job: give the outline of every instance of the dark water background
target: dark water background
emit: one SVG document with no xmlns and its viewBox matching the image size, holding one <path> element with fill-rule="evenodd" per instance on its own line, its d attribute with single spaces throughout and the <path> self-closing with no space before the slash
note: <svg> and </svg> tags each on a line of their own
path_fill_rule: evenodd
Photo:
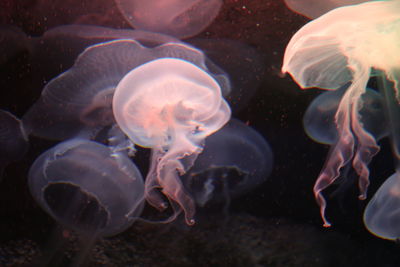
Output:
<svg viewBox="0 0 400 267">
<path fill-rule="evenodd" d="M 254 128 L 263 135 L 272 147 L 275 162 L 272 173 L 266 182 L 253 191 L 233 201 L 230 206 L 228 222 L 225 226 L 215 225 L 205 227 L 201 220 L 190 229 L 180 224 L 173 226 L 159 226 L 156 230 L 140 225 L 117 237 L 120 247 L 136 242 L 146 248 L 142 251 L 132 247 L 132 253 L 116 249 L 115 255 L 103 263 L 95 256 L 90 266 L 337 266 L 400 266 L 400 248 L 393 242 L 381 240 L 368 233 L 362 222 L 362 213 L 367 202 L 359 202 L 357 188 L 354 184 L 341 189 L 333 198 L 328 196 L 335 188 L 327 190 L 328 204 L 327 215 L 334 227 L 324 230 L 319 214 L 319 209 L 313 197 L 312 187 L 324 163 L 329 147 L 314 142 L 305 135 L 302 124 L 302 117 L 308 105 L 321 92 L 315 88 L 302 92 L 289 76 L 283 77 L 280 73 L 284 49 L 290 38 L 308 20 L 292 12 L 279 0 L 225 0 L 222 10 L 214 22 L 196 38 L 237 40 L 255 48 L 259 54 L 265 68 L 264 73 L 256 77 L 257 88 L 248 88 L 249 92 L 256 90 L 248 105 L 233 115 Z M 29 193 L 26 182 L 27 171 L 34 160 L 42 151 L 55 143 L 33 137 L 28 155 L 21 161 L 10 165 L 7 169 L 0 187 L 0 266 L 32 266 L 31 260 L 43 251 L 56 225 L 34 202 Z M 3 0 L 0 4 L 0 24 L 18 26 L 29 36 L 39 36 L 53 26 L 75 23 L 89 24 L 117 28 L 129 28 L 111 0 L 86 1 L 68 0 L 63 1 L 37 0 L 18 1 Z M 26 52 L 20 52 L 0 67 L 0 108 L 8 110 L 20 117 L 38 98 L 43 87 L 51 78 L 70 67 L 67 63 L 56 69 L 40 65 L 42 76 L 37 77 L 37 70 Z M 393 169 L 390 148 L 384 139 L 380 152 L 370 165 L 371 175 L 370 198 Z M 274 253 L 267 253 L 261 242 L 258 253 L 265 253 L 264 260 L 241 258 L 246 253 L 242 248 L 261 241 L 262 233 L 270 230 L 277 234 L 287 236 L 278 242 L 270 244 Z M 213 249 L 219 236 L 211 234 L 216 229 L 248 237 L 234 251 Z M 178 247 L 198 244 L 188 251 L 201 251 L 200 255 L 183 251 Z M 183 241 L 171 242 L 166 236 L 183 235 Z M 141 231 L 147 231 L 144 235 L 153 240 L 136 240 Z M 208 237 L 204 242 L 190 242 L 190 238 L 197 240 L 198 236 Z M 231 253 L 239 257 L 228 260 L 225 255 Z M 200 211 L 198 216 L 212 216 L 206 211 Z M 68 266 L 67 260 L 53 266 Z M 274 260 L 274 254 L 280 255 L 281 261 Z M 215 217 L 222 223 L 226 218 Z M 303 254 L 299 248 L 307 248 Z M 159 261 L 150 261 L 159 256 Z M 291 247 L 291 234 L 294 242 Z M 243 226 L 238 228 L 238 221 Z M 69 253 L 64 258 L 70 259 Z M 297 261 L 292 259 L 295 254 Z"/>
</svg>

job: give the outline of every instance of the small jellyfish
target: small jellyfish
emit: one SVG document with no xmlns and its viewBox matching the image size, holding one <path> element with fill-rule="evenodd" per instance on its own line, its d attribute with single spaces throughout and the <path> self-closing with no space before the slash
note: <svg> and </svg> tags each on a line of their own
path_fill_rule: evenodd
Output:
<svg viewBox="0 0 400 267">
<path fill-rule="evenodd" d="M 96 142 L 80 139 L 72 139 L 63 142 L 48 150 L 38 157 L 30 168 L 28 178 L 29 187 L 33 197 L 40 206 L 59 223 L 67 228 L 74 230 L 83 235 L 108 236 L 119 233 L 130 227 L 135 220 L 141 213 L 144 203 L 144 186 L 142 177 L 139 171 L 131 160 L 122 154 L 112 152 L 108 147 Z"/>
<path fill-rule="evenodd" d="M 216 17 L 222 5 L 223 0 L 148 0 L 144 1 L 140 0 L 115 0 L 120 11 L 128 22 L 136 29 L 162 33 L 182 38 L 190 37 L 199 33 L 207 27 Z"/>
<path fill-rule="evenodd" d="M 381 238 L 391 240 L 398 240 L 400 237 L 400 176 L 398 172 L 396 172 L 388 178 L 378 190 L 368 204 L 364 212 L 364 224 L 371 233 Z"/>
<path fill-rule="evenodd" d="M 26 153 L 29 146 L 28 139 L 23 128 L 21 121 L 9 112 L 4 110 L 0 110 L 0 179 L 1 181 L 3 171 L 6 166 L 10 163 L 20 160 Z"/>
<path fill-rule="evenodd" d="M 226 125 L 217 132 L 211 135 L 206 138 L 203 152 L 200 154 L 192 167 L 182 178 L 183 183 L 195 200 L 196 204 L 202 207 L 211 202 L 228 201 L 232 198 L 248 192 L 256 187 L 265 181 L 271 173 L 273 164 L 273 156 L 272 151 L 269 145 L 259 133 L 247 125 L 236 119 L 231 119 Z"/>
<path fill-rule="evenodd" d="M 161 188 L 163 193 L 170 201 L 172 207 L 178 209 L 172 218 L 178 214 L 180 210 L 184 210 L 187 224 L 192 225 L 194 221 L 195 205 L 193 199 L 185 190 L 179 176 L 184 174 L 193 164 L 198 155 L 202 151 L 205 138 L 220 129 L 230 118 L 230 109 L 221 94 L 221 89 L 217 81 L 207 72 L 192 63 L 185 60 L 174 58 L 161 58 L 146 63 L 132 70 L 121 80 L 115 91 L 113 101 L 113 109 L 115 118 L 122 131 L 136 144 L 143 147 L 152 148 L 152 154 L 150 170 L 146 178 L 145 189 L 146 198 L 149 203 L 160 210 L 166 209 L 167 205 L 161 194 L 156 190 Z M 181 207 L 175 207 L 175 202 Z"/>
<path fill-rule="evenodd" d="M 398 88 L 400 60 L 399 35 L 400 1 L 375 1 L 356 5 L 343 7 L 335 9 L 302 27 L 292 38 L 286 48 L 282 71 L 289 72 L 299 85 L 303 88 L 317 87 L 331 90 L 335 90 L 347 83 L 352 82 L 340 100 L 335 117 L 335 121 L 338 131 L 338 137 L 322 170 L 314 187 L 314 193 L 318 203 L 325 226 L 331 226 L 324 214 L 326 202 L 321 192 L 335 181 L 340 175 L 340 169 L 346 165 L 351 164 L 359 176 L 360 199 L 365 199 L 369 181 L 369 173 L 368 164 L 380 149 L 373 135 L 366 130 L 360 119 L 360 111 L 364 104 L 362 97 L 366 90 L 368 80 L 372 74 L 385 81 L 389 84 L 380 88 L 382 95 L 391 94 L 392 99 L 398 98 Z M 400 119 L 398 107 L 386 107 L 388 115 L 387 121 L 396 158 L 398 158 L 400 130 L 398 120 Z M 385 96 L 385 105 L 389 99 Z"/>
<path fill-rule="evenodd" d="M 338 134 L 335 122 L 335 114 L 341 100 L 349 85 L 345 85 L 336 90 L 324 92 L 314 99 L 307 109 L 303 119 L 304 128 L 308 136 L 316 142 L 324 144 L 334 144 L 337 140 Z M 360 97 L 364 104 L 359 112 L 361 122 L 366 130 L 374 136 L 377 141 L 389 135 L 388 124 L 386 120 L 384 106 L 384 98 L 380 93 L 373 89 L 367 88 L 365 93 Z"/>
<path fill-rule="evenodd" d="M 74 137 L 79 133 L 83 138 L 91 138 L 102 128 L 115 124 L 111 105 L 115 88 L 121 79 L 131 70 L 138 66 L 154 59 L 166 57 L 180 58 L 191 62 L 206 71 L 208 70 L 205 64 L 205 57 L 202 52 L 188 45 L 177 43 L 167 43 L 152 48 L 146 47 L 134 40 L 115 40 L 91 46 L 78 56 L 72 68 L 53 79 L 46 85 L 39 99 L 22 118 L 27 133 L 40 137 L 50 139 L 62 140 Z M 223 74 L 215 74 L 210 73 L 218 82 L 225 92 L 230 92 L 229 79 Z"/>
<path fill-rule="evenodd" d="M 347 5 L 351 5 L 363 3 L 370 0 L 284 0 L 287 6 L 292 10 L 297 13 L 301 14 L 305 16 L 313 19 L 318 17 L 328 12 L 333 9 Z"/>
</svg>

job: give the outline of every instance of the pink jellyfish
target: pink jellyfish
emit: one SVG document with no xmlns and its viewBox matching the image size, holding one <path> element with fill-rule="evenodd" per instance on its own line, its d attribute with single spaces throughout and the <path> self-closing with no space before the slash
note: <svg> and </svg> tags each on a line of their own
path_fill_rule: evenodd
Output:
<svg viewBox="0 0 400 267">
<path fill-rule="evenodd" d="M 115 91 L 113 99 L 113 113 L 120 128 L 130 138 L 132 142 L 143 147 L 152 148 L 152 158 L 150 169 L 145 182 L 145 197 L 151 205 L 161 210 L 166 208 L 167 204 L 157 189 L 162 189 L 162 193 L 168 198 L 176 213 L 170 219 L 175 218 L 181 209 L 184 209 L 186 222 L 190 225 L 194 224 L 195 203 L 191 196 L 184 190 L 180 177 L 192 166 L 198 154 L 202 152 L 205 138 L 218 130 L 229 120 L 231 113 L 229 106 L 221 95 L 221 88 L 215 79 L 202 69 L 187 61 L 175 58 L 159 58 L 132 69 L 119 83 Z"/>
<path fill-rule="evenodd" d="M 314 186 L 314 193 L 317 201 L 320 206 L 320 211 L 326 227 L 330 225 L 325 216 L 326 202 L 321 192 L 334 182 L 340 174 L 340 169 L 350 162 L 359 176 L 360 199 L 365 199 L 369 181 L 369 172 L 368 165 L 375 154 L 379 151 L 379 147 L 373 135 L 367 131 L 361 121 L 359 111 L 363 108 L 364 102 L 361 97 L 366 91 L 366 85 L 371 75 L 377 75 L 386 82 L 382 89 L 387 101 L 398 97 L 398 90 L 400 59 L 400 1 L 374 1 L 356 5 L 343 7 L 335 9 L 302 27 L 291 39 L 286 49 L 283 63 L 282 72 L 289 72 L 298 84 L 303 88 L 317 87 L 329 90 L 335 90 L 346 83 L 351 82 L 340 101 L 335 116 L 335 121 L 338 133 L 337 141 L 332 147 L 328 158 Z M 392 144 L 397 158 L 398 154 L 400 128 L 397 126 L 399 117 L 398 106 L 394 108 L 388 107 L 388 119 L 391 130 Z"/>
</svg>

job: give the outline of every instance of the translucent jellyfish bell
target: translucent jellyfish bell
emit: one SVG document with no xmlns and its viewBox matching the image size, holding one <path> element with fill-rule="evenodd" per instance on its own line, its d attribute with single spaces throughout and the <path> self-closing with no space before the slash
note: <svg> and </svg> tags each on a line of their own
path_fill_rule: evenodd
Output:
<svg viewBox="0 0 400 267">
<path fill-rule="evenodd" d="M 45 152 L 36 159 L 29 172 L 28 183 L 32 195 L 40 206 L 59 223 L 82 234 L 100 236 L 106 236 L 116 234 L 123 231 L 129 227 L 141 213 L 144 202 L 144 188 L 142 176 L 131 160 L 122 154 L 114 153 L 107 147 L 96 142 L 80 139 L 73 139 L 61 143 Z"/>
<path fill-rule="evenodd" d="M 175 58 L 161 58 L 142 65 L 129 72 L 121 81 L 116 88 L 113 100 L 113 109 L 115 118 L 119 126 L 135 144 L 153 149 L 151 167 L 146 179 L 146 198 L 150 204 L 160 209 L 165 209 L 166 204 L 155 188 L 161 188 L 164 195 L 178 204 L 184 210 L 187 223 L 192 225 L 195 208 L 193 200 L 184 189 L 179 177 L 185 173 L 192 165 L 197 156 L 202 150 L 204 139 L 221 128 L 230 118 L 230 108 L 222 97 L 220 85 L 206 71 L 187 61 Z"/>
<path fill-rule="evenodd" d="M 289 72 L 302 88 L 317 87 L 328 89 L 336 89 L 351 81 L 351 84 L 342 97 L 335 115 L 335 119 L 338 130 L 338 140 L 331 150 L 330 155 L 314 187 L 314 192 L 321 209 L 321 213 L 326 226 L 330 225 L 324 215 L 326 204 L 321 192 L 336 180 L 340 173 L 340 169 L 347 164 L 351 163 L 359 176 L 360 199 L 365 199 L 369 180 L 369 173 L 368 164 L 379 149 L 375 139 L 361 124 L 359 112 L 364 104 L 361 97 L 365 92 L 368 80 L 373 73 L 372 68 L 382 71 L 380 77 L 393 82 L 392 86 L 383 90 L 394 90 L 398 96 L 400 49 L 398 45 L 399 35 L 400 1 L 374 1 L 362 4 L 337 8 L 307 24 L 294 35 L 286 48 L 282 70 L 284 72 Z M 398 151 L 399 137 L 394 131 L 399 131 L 397 124 L 398 114 L 394 117 L 390 115 L 389 121 L 397 122 L 389 124 L 395 150 Z"/>
<path fill-rule="evenodd" d="M 121 12 L 129 23 L 135 28 L 138 29 L 162 33 L 183 38 L 193 36 L 199 33 L 209 25 L 216 17 L 222 5 L 222 0 L 148 0 L 144 1 L 140 0 L 115 0 Z"/>
<path fill-rule="evenodd" d="M 368 204 L 364 212 L 364 223 L 368 230 L 375 235 L 381 238 L 392 240 L 398 240 L 400 237 L 400 177 L 398 171 L 388 178 L 378 190 Z"/>
<path fill-rule="evenodd" d="M 303 119 L 304 128 L 308 136 L 316 142 L 324 144 L 335 144 L 338 137 L 338 132 L 335 120 L 335 115 L 340 102 L 349 85 L 346 85 L 336 90 L 324 92 L 313 100 L 307 109 Z M 372 89 L 367 88 L 366 92 L 360 97 L 364 104 L 359 112 L 361 122 L 364 128 L 375 137 L 377 141 L 389 135 L 389 129 L 385 114 L 384 106 L 385 104 L 383 96 L 378 92 Z"/>
<path fill-rule="evenodd" d="M 222 129 L 206 138 L 203 152 L 199 155 L 191 169 L 181 178 L 185 186 L 191 194 L 199 206 L 204 206 L 210 202 L 226 201 L 245 193 L 263 183 L 268 177 L 272 170 L 273 162 L 273 155 L 270 146 L 258 132 L 240 121 L 232 118 Z"/>
<path fill-rule="evenodd" d="M 74 137 L 79 133 L 90 137 L 104 127 L 115 124 L 111 106 L 112 98 L 115 88 L 121 79 L 131 70 L 140 65 L 157 58 L 170 57 L 181 58 L 193 63 L 207 71 L 204 53 L 190 46 L 180 43 L 168 43 L 148 48 L 133 40 L 116 40 L 91 46 L 78 56 L 72 68 L 53 79 L 45 86 L 39 99 L 23 117 L 23 122 L 29 134 L 49 139 L 63 140 Z M 210 73 L 227 93 L 230 89 L 229 82 L 225 75 L 221 74 L 214 75 Z"/>
</svg>

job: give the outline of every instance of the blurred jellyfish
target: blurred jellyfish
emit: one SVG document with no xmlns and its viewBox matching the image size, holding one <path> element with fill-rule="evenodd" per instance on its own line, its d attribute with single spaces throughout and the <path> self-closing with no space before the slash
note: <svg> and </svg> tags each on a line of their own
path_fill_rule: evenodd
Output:
<svg viewBox="0 0 400 267">
<path fill-rule="evenodd" d="M 303 119 L 304 128 L 308 136 L 316 142 L 324 144 L 335 144 L 338 137 L 338 133 L 335 121 L 335 115 L 340 102 L 349 85 L 347 84 L 336 90 L 324 92 L 314 99 L 307 109 Z M 388 124 L 386 119 L 384 107 L 385 105 L 383 96 L 378 92 L 372 89 L 367 88 L 365 93 L 361 96 L 361 100 L 364 103 L 359 112 L 360 121 L 365 129 L 374 136 L 377 141 L 389 135 Z"/>
<path fill-rule="evenodd" d="M 287 6 L 293 11 L 300 14 L 313 19 L 318 17 L 328 12 L 333 9 L 344 6 L 349 5 L 353 5 L 363 3 L 370 0 L 284 0 Z"/>
<path fill-rule="evenodd" d="M 6 166 L 10 163 L 20 160 L 26 153 L 28 149 L 29 145 L 28 140 L 20 120 L 13 115 L 9 112 L 4 110 L 0 110 L 0 179 L 1 181 L 3 171 Z"/>
<path fill-rule="evenodd" d="M 359 112 L 362 108 L 364 103 L 361 97 L 365 92 L 368 81 L 371 75 L 378 75 L 390 84 L 381 88 L 383 96 L 390 92 L 394 97 L 398 97 L 398 88 L 400 53 L 398 44 L 399 38 L 400 1 L 375 1 L 362 4 L 338 8 L 305 25 L 293 36 L 286 49 L 282 71 L 289 72 L 302 88 L 317 87 L 334 90 L 347 83 L 352 82 L 340 101 L 335 117 L 338 133 L 336 144 L 332 146 L 329 157 L 314 187 L 314 193 L 320 208 L 325 227 L 330 225 L 324 214 L 326 202 L 321 192 L 336 180 L 340 173 L 340 169 L 347 164 L 351 164 L 359 176 L 360 199 L 365 199 L 367 188 L 369 184 L 369 173 L 368 164 L 379 149 L 375 139 L 365 128 L 360 120 Z M 398 121 L 399 117 L 398 109 L 387 108 L 389 116 L 388 121 L 395 157 L 398 158 L 400 129 Z M 372 71 L 372 67 L 383 72 L 376 71 Z"/>
<path fill-rule="evenodd" d="M 232 197 L 236 197 L 253 189 L 265 181 L 271 172 L 273 164 L 273 156 L 272 151 L 269 145 L 261 135 L 253 129 L 240 121 L 232 118 L 226 125 L 217 132 L 206 138 L 203 152 L 198 157 L 196 161 L 192 167 L 182 178 L 183 183 L 193 197 L 197 205 L 202 207 L 210 202 L 229 201 Z"/>
<path fill-rule="evenodd" d="M 378 190 L 368 204 L 364 212 L 364 223 L 368 230 L 375 235 L 381 238 L 392 240 L 398 240 L 400 237 L 400 177 L 398 171 L 388 178 Z"/>
<path fill-rule="evenodd" d="M 152 205 L 161 210 L 166 209 L 167 203 L 156 189 L 161 188 L 164 195 L 168 197 L 172 206 L 175 210 L 174 218 L 182 208 L 185 213 L 186 222 L 191 226 L 194 222 L 195 205 L 192 198 L 183 187 L 179 175 L 183 175 L 193 164 L 198 155 L 202 151 L 205 138 L 220 129 L 230 119 L 230 109 L 221 94 L 221 89 L 217 81 L 203 69 L 185 60 L 174 58 L 162 58 L 151 61 L 132 70 L 123 78 L 116 88 L 113 100 L 113 109 L 115 118 L 119 126 L 132 141 L 139 146 L 152 148 L 152 156 L 150 169 L 146 179 L 146 199 Z M 176 203 L 181 207 L 176 207 Z"/>
<path fill-rule="evenodd" d="M 60 224 L 83 235 L 106 236 L 113 235 L 123 231 L 129 227 L 141 213 L 144 202 L 144 186 L 141 174 L 130 159 L 119 153 L 113 153 L 108 147 L 96 142 L 80 139 L 72 139 L 61 143 L 45 152 L 36 159 L 29 172 L 28 183 L 32 195 L 39 205 Z"/>
<path fill-rule="evenodd" d="M 10 26 L 0 26 L 0 65 L 4 64 L 19 54 L 30 49 L 30 43 L 27 35 L 23 31 L 16 27 Z"/>
<path fill-rule="evenodd" d="M 114 118 L 111 106 L 115 88 L 121 79 L 131 70 L 142 64 L 155 59 L 165 57 L 180 58 L 191 62 L 206 71 L 205 58 L 202 52 L 187 45 L 176 43 L 169 43 L 160 45 L 153 48 L 148 48 L 133 40 L 116 40 L 91 46 L 84 51 L 77 59 L 73 67 L 49 82 L 45 87 L 39 99 L 28 111 L 23 117 L 23 123 L 28 133 L 44 138 L 62 140 L 74 137 L 78 134 L 85 138 L 93 138 L 102 128 L 115 124 Z M 213 75 L 225 92 L 230 92 L 229 79 L 223 74 Z"/>
<path fill-rule="evenodd" d="M 222 5 L 222 0 L 149 0 L 145 1 L 139 0 L 115 0 L 120 11 L 128 22 L 136 29 L 162 33 L 182 38 L 193 36 L 199 33 L 207 27 L 216 17 Z"/>
</svg>

